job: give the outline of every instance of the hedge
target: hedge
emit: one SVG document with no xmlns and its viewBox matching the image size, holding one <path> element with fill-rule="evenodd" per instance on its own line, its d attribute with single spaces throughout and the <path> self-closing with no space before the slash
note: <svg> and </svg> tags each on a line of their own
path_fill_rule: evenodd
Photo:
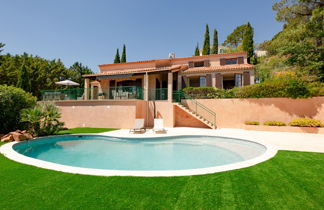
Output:
<svg viewBox="0 0 324 210">
<path fill-rule="evenodd" d="M 322 127 L 324 126 L 321 122 L 321 121 L 313 119 L 307 118 L 297 118 L 299 119 L 295 119 L 290 122 L 289 125 L 299 127 Z"/>
</svg>

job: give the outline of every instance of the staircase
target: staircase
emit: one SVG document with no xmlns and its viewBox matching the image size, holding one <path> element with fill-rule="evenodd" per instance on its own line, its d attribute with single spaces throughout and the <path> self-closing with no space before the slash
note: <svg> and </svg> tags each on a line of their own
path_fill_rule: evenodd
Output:
<svg viewBox="0 0 324 210">
<path fill-rule="evenodd" d="M 185 103 L 182 101 L 174 104 L 176 105 L 183 110 L 206 125 L 211 128 L 214 129 L 216 129 L 216 113 L 211 110 L 197 101 L 193 99 L 189 100 L 188 99 L 188 103 L 192 103 L 191 109 L 186 103 Z"/>
</svg>

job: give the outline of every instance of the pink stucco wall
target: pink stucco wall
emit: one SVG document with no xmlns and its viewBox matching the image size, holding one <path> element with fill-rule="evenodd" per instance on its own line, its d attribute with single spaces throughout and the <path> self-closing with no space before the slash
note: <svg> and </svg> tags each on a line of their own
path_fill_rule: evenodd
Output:
<svg viewBox="0 0 324 210">
<path fill-rule="evenodd" d="M 275 98 L 249 99 L 201 99 L 197 101 L 213 110 L 216 114 L 216 123 L 218 128 L 244 128 L 244 121 L 258 121 L 262 123 L 269 120 L 275 120 L 289 123 L 293 119 L 303 117 L 311 118 L 320 120 L 324 123 L 324 97 L 313 97 L 315 98 L 303 99 Z M 191 103 L 187 104 L 191 106 Z"/>
</svg>

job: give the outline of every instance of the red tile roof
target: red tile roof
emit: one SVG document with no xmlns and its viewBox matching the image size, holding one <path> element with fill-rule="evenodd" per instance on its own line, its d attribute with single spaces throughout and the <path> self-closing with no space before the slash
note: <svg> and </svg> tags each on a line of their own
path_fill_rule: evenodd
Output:
<svg viewBox="0 0 324 210">
<path fill-rule="evenodd" d="M 170 71 L 174 72 L 182 69 L 186 69 L 187 67 L 187 65 L 176 65 L 178 66 L 168 67 L 150 68 L 143 68 L 133 69 L 115 70 L 108 70 L 104 72 L 100 73 L 92 74 L 86 74 L 82 76 L 84 77 L 91 77 L 108 75 L 112 75 L 131 74 L 138 73 L 153 72 L 166 71 Z"/>
<path fill-rule="evenodd" d="M 239 70 L 254 69 L 254 65 L 248 64 L 235 64 L 231 65 L 215 66 L 205 67 L 201 67 L 189 68 L 186 70 L 181 73 L 183 74 L 200 73 L 216 72 L 223 71 L 232 71 Z"/>
<path fill-rule="evenodd" d="M 130 64 L 148 63 L 152 63 L 157 61 L 170 60 L 175 61 L 184 60 L 197 59 L 195 58 L 203 59 L 213 57 L 219 57 L 232 56 L 245 55 L 248 53 L 244 52 L 235 52 L 233 53 L 226 53 L 216 54 L 200 56 L 182 57 L 182 58 L 164 59 L 157 59 L 151 60 L 137 61 L 124 63 L 106 64 L 97 65 L 100 67 L 105 67 L 121 65 Z"/>
</svg>

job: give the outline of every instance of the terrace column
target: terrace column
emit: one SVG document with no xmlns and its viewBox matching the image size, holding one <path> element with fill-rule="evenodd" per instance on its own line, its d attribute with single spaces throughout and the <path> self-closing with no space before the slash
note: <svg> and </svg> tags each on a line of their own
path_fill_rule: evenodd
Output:
<svg viewBox="0 0 324 210">
<path fill-rule="evenodd" d="M 182 88 L 182 75 L 178 75 L 177 85 L 178 84 L 177 90 L 180 91 Z"/>
<path fill-rule="evenodd" d="M 212 87 L 216 87 L 216 73 L 212 73 Z"/>
<path fill-rule="evenodd" d="M 173 85 L 173 74 L 174 73 L 170 72 L 168 74 L 168 101 L 171 102 L 172 102 Z"/>
<path fill-rule="evenodd" d="M 147 73 L 145 74 L 144 75 L 144 100 L 147 101 L 148 101 L 149 97 L 149 93 L 148 95 L 149 91 L 149 87 L 148 89 L 149 83 L 149 77 Z"/>
<path fill-rule="evenodd" d="M 89 89 L 90 79 L 89 78 L 85 78 L 84 89 L 84 98 L 85 100 L 89 100 Z"/>
</svg>

